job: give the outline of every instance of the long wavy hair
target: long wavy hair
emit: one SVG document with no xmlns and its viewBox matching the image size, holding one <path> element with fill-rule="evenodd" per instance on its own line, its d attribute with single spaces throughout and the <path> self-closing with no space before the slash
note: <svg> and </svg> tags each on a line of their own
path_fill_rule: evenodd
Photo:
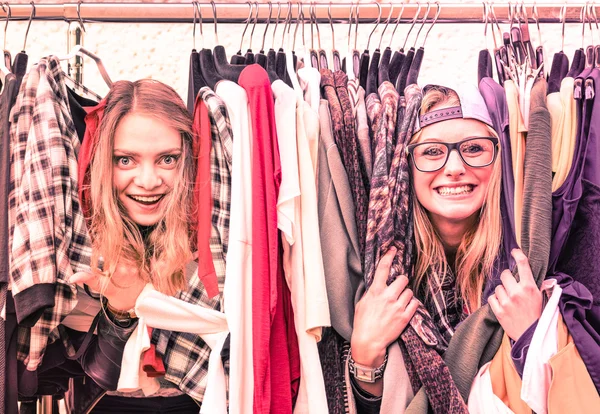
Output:
<svg viewBox="0 0 600 414">
<path fill-rule="evenodd" d="M 102 259 L 104 271 L 113 274 L 119 261 L 138 267 L 140 278 L 151 283 L 161 292 L 172 294 L 186 286 L 184 267 L 192 258 L 193 241 L 190 223 L 193 223 L 193 185 L 196 170 L 192 149 L 192 119 L 181 98 L 171 87 L 155 80 L 145 79 L 134 82 L 126 81 L 116 82 L 107 96 L 104 115 L 99 125 L 97 145 L 90 164 L 90 194 L 92 209 L 90 232 L 93 246 L 92 267 L 97 269 Z M 138 226 L 127 214 L 113 185 L 113 153 L 117 126 L 124 117 L 133 113 L 152 117 L 179 131 L 182 141 L 182 155 L 177 167 L 177 176 L 173 187 L 164 200 L 164 216 L 147 237 L 143 237 Z"/>
<path fill-rule="evenodd" d="M 486 194 L 475 225 L 464 234 L 456 253 L 456 273 L 457 293 L 471 313 L 481 306 L 483 286 L 488 276 L 492 274 L 501 243 L 502 233 L 502 226 L 500 208 L 501 186 L 501 154 L 499 154 L 494 163 Z M 413 195 L 414 229 L 417 252 L 414 272 L 415 276 L 413 284 L 416 291 L 424 283 L 428 283 L 427 276 L 430 270 L 446 276 L 449 265 L 441 239 L 435 227 L 432 223 L 428 212 L 418 200 L 413 187 Z M 433 110 L 460 105 L 459 97 L 452 89 L 441 87 L 434 87 L 426 92 L 423 98 L 420 111 L 421 116 Z M 411 139 L 410 143 L 418 142 L 422 134 L 419 130 Z M 494 129 L 488 126 L 490 136 L 498 137 Z"/>
</svg>

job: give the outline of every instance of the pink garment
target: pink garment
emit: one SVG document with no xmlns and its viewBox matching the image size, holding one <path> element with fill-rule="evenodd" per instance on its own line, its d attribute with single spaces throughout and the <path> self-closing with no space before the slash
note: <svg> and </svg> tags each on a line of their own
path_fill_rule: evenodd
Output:
<svg viewBox="0 0 600 414">
<path fill-rule="evenodd" d="M 252 203 L 252 232 L 253 246 L 252 269 L 253 278 L 252 287 L 253 358 L 254 376 L 254 413 L 291 413 L 292 405 L 290 354 L 297 353 L 297 341 L 295 351 L 289 352 L 289 343 L 288 327 L 294 322 L 283 306 L 290 303 L 288 290 L 286 301 L 283 287 L 284 283 L 282 267 L 280 259 L 280 245 L 277 224 L 277 201 L 279 188 L 281 181 L 281 169 L 274 114 L 274 100 L 269 79 L 265 70 L 257 64 L 245 68 L 239 77 L 239 85 L 245 89 L 248 97 L 253 134 Z"/>
</svg>

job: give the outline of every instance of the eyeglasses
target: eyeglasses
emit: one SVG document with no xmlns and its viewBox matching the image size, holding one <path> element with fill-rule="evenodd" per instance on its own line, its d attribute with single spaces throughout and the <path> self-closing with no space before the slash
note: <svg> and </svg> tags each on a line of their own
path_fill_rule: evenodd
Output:
<svg viewBox="0 0 600 414">
<path fill-rule="evenodd" d="M 408 145 L 406 150 L 407 154 L 411 156 L 415 166 L 420 172 L 434 172 L 439 170 L 445 166 L 452 150 L 457 150 L 463 162 L 470 167 L 479 168 L 488 166 L 492 164 L 497 156 L 498 138 L 492 137 L 472 137 L 456 143 L 434 142 L 426 142 Z"/>
</svg>

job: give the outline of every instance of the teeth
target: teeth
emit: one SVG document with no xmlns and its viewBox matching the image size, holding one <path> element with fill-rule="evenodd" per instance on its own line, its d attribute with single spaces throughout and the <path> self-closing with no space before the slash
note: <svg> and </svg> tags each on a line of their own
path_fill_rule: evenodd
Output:
<svg viewBox="0 0 600 414">
<path fill-rule="evenodd" d="M 464 185 L 466 186 L 456 187 L 439 187 L 437 190 L 439 194 L 444 196 L 447 195 L 458 195 L 465 194 L 469 193 L 473 191 L 473 186 L 469 185 Z"/>
<path fill-rule="evenodd" d="M 162 196 L 145 197 L 139 196 L 135 196 L 131 195 L 133 196 L 129 196 L 135 200 L 145 202 L 154 202 L 159 200 Z"/>
</svg>

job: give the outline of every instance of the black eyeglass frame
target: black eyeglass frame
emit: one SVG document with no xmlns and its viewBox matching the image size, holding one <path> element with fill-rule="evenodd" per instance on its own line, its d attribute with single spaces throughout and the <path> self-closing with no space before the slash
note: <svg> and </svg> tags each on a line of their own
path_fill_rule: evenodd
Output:
<svg viewBox="0 0 600 414">
<path fill-rule="evenodd" d="M 440 144 L 445 146 L 448 150 L 444 163 L 438 168 L 434 170 L 421 170 L 418 166 L 416 162 L 414 162 L 414 149 L 420 145 L 427 144 L 425 143 L 419 143 L 411 144 L 406 147 L 407 156 L 413 157 L 413 162 L 418 171 L 427 173 L 439 171 L 441 169 L 445 166 L 449 158 L 450 154 L 453 150 L 457 151 L 463 163 L 472 168 L 483 168 L 493 164 L 497 158 L 499 145 L 499 139 L 495 137 L 471 137 L 455 143 L 435 142 L 435 144 Z M 480 139 L 486 139 L 492 142 L 494 146 L 494 153 L 490 162 L 484 165 L 478 166 L 474 166 L 467 162 L 461 153 L 460 149 L 460 145 L 473 140 L 477 140 Z"/>
</svg>

